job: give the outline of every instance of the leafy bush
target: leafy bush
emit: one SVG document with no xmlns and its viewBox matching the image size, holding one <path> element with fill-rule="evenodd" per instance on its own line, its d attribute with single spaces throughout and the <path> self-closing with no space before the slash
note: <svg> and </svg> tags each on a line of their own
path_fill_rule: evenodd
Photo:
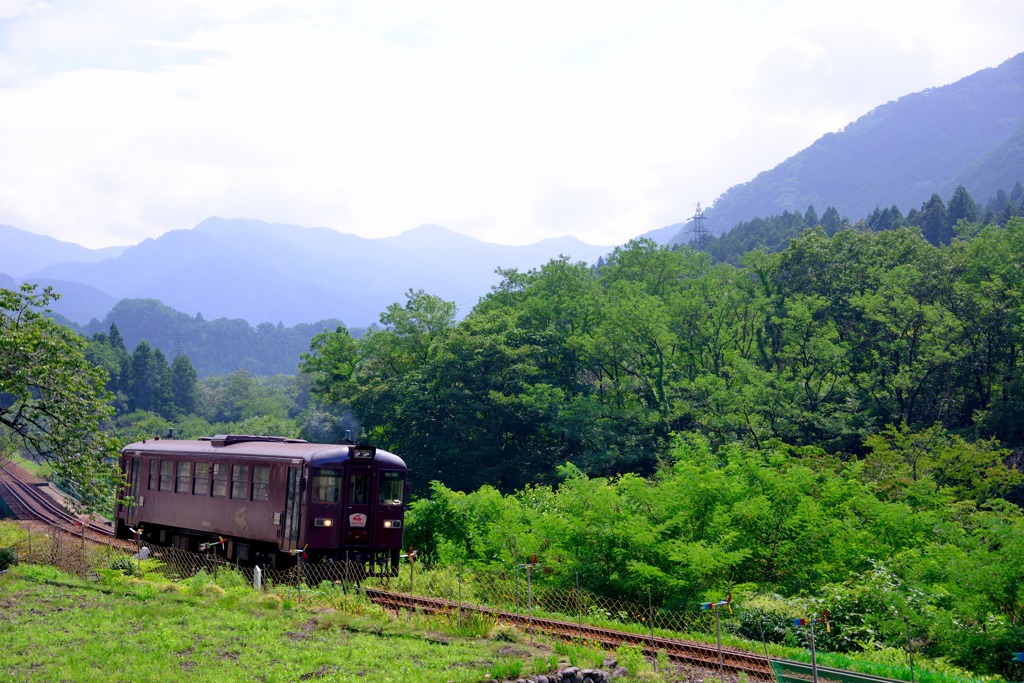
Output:
<svg viewBox="0 0 1024 683">
<path fill-rule="evenodd" d="M 137 573 L 138 567 L 136 561 L 128 557 L 117 557 L 112 560 L 111 565 L 111 569 L 122 573 L 127 576 L 132 576 Z"/>
<path fill-rule="evenodd" d="M 782 644 L 795 645 L 796 640 L 792 630 L 791 619 L 804 616 L 802 606 L 777 595 L 754 595 L 744 597 L 742 608 L 735 608 L 734 617 L 726 621 L 726 628 L 737 635 L 755 642 L 766 642 Z"/>
<path fill-rule="evenodd" d="M 221 586 L 211 583 L 202 586 L 200 590 L 200 594 L 205 596 L 218 598 L 223 597 L 226 593 L 224 589 Z"/>
<path fill-rule="evenodd" d="M 0 547 L 15 546 L 25 541 L 28 535 L 24 528 L 15 523 L 7 521 L 0 521 Z"/>
<path fill-rule="evenodd" d="M 522 637 L 520 631 L 515 626 L 508 624 L 503 624 L 499 623 L 494 626 L 491 631 L 489 637 L 493 640 L 503 642 L 516 643 L 520 642 Z"/>
<path fill-rule="evenodd" d="M 645 659 L 642 649 L 638 646 L 624 645 L 620 645 L 616 651 L 616 657 L 620 666 L 625 667 L 631 676 L 637 676 L 642 672 L 650 668 Z"/>
<path fill-rule="evenodd" d="M 257 598 L 257 603 L 266 610 L 278 610 L 282 609 L 283 601 L 281 597 L 275 594 L 269 593 L 261 595 Z"/>
<path fill-rule="evenodd" d="M 4 571 L 10 567 L 18 564 L 18 557 L 13 548 L 0 548 L 0 571 Z"/>
</svg>

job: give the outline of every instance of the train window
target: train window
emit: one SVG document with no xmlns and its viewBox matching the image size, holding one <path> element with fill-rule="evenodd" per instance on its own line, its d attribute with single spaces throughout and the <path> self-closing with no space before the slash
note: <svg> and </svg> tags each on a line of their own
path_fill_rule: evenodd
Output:
<svg viewBox="0 0 1024 683">
<path fill-rule="evenodd" d="M 340 471 L 336 469 L 318 469 L 314 471 L 313 484 L 313 496 L 314 502 L 325 503 L 337 503 L 339 500 L 339 485 Z"/>
<path fill-rule="evenodd" d="M 396 471 L 383 471 L 380 485 L 378 498 L 380 503 L 390 505 L 401 505 L 404 492 L 404 473 Z"/>
<path fill-rule="evenodd" d="M 148 490 L 157 490 L 158 482 L 158 460 L 149 460 L 149 477 Z"/>
<path fill-rule="evenodd" d="M 160 462 L 159 491 L 171 491 L 174 474 L 174 462 L 170 460 L 165 460 Z"/>
<path fill-rule="evenodd" d="M 253 466 L 252 500 L 258 502 L 263 501 L 267 501 L 269 496 L 270 466 Z"/>
<path fill-rule="evenodd" d="M 232 465 L 232 481 L 231 498 L 240 499 L 248 499 L 249 495 L 248 484 L 248 465 L 236 465 Z"/>
<path fill-rule="evenodd" d="M 354 473 L 350 476 L 349 495 L 348 502 L 350 505 L 357 504 L 368 504 L 369 482 L 369 476 L 364 473 Z"/>
<path fill-rule="evenodd" d="M 177 471 L 176 492 L 183 493 L 189 493 L 191 486 L 191 473 L 192 463 L 189 462 L 179 461 L 177 467 Z"/>
<path fill-rule="evenodd" d="M 215 463 L 212 466 L 212 495 L 215 497 L 227 497 L 227 477 L 228 473 L 226 465 Z"/>
<path fill-rule="evenodd" d="M 209 491 L 209 463 L 197 462 L 195 465 L 195 474 L 193 484 L 193 495 L 207 495 Z"/>
</svg>

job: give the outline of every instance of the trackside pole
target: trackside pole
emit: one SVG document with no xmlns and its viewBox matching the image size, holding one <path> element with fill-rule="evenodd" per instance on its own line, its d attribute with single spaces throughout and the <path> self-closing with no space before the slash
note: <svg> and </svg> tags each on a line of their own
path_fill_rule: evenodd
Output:
<svg viewBox="0 0 1024 683">
<path fill-rule="evenodd" d="M 655 672 L 657 672 L 657 659 L 656 652 L 654 652 L 654 639 L 653 624 L 654 618 L 651 593 L 651 589 L 649 586 L 647 590 L 648 594 L 649 609 L 648 613 L 649 629 L 651 639 L 654 668 Z M 716 611 L 716 618 L 717 616 L 717 609 Z M 724 680 L 720 683 L 724 683 Z"/>
<path fill-rule="evenodd" d="M 518 567 L 519 569 L 518 556 L 517 540 L 515 536 L 512 537 L 515 568 L 515 598 L 516 610 L 518 610 L 520 604 L 519 601 L 519 582 Z"/>
<path fill-rule="evenodd" d="M 907 638 L 909 658 L 911 677 L 911 683 L 914 683 L 914 664 L 909 622 L 909 617 L 904 616 L 906 627 Z"/>
<path fill-rule="evenodd" d="M 533 644 L 533 634 L 532 611 L 532 594 L 531 571 L 531 565 L 527 565 L 526 569 L 528 588 L 528 617 L 530 641 L 531 647 Z"/>
<path fill-rule="evenodd" d="M 724 605 L 728 607 L 731 613 L 731 608 L 732 594 L 730 592 L 725 600 L 721 600 L 716 602 L 701 603 L 701 610 L 714 610 L 716 629 L 716 636 L 719 659 L 720 667 L 720 681 L 724 683 L 724 661 L 720 631 L 720 624 L 719 607 Z"/>
<path fill-rule="evenodd" d="M 302 569 L 302 560 L 308 557 L 306 553 L 308 544 L 301 549 L 295 549 L 287 551 L 289 554 L 296 557 L 297 583 L 297 602 L 301 601 Z M 223 543 L 225 539 L 221 538 L 221 543 Z"/>
<path fill-rule="evenodd" d="M 532 562 L 521 565 L 526 571 L 528 592 L 528 621 L 529 629 L 530 643 L 532 646 L 534 641 L 533 636 L 532 605 L 532 589 L 531 572 L 532 568 L 536 566 L 537 562 L 537 558 L 535 554 Z"/>
<path fill-rule="evenodd" d="M 824 619 L 806 619 L 798 618 L 792 620 L 792 624 L 796 626 L 809 626 L 809 645 L 811 653 L 812 677 L 813 683 L 818 683 L 818 678 L 816 660 L 816 653 L 814 629 L 814 624 L 817 622 L 825 623 L 827 631 L 831 631 L 828 609 L 824 610 Z"/>
<path fill-rule="evenodd" d="M 85 523 L 81 521 L 76 523 L 81 527 L 81 552 L 82 572 L 82 576 L 85 577 L 88 572 L 86 553 L 85 532 Z"/>
<path fill-rule="evenodd" d="M 724 683 L 724 662 L 721 637 L 720 632 L 720 621 L 718 605 L 715 605 L 714 610 L 716 625 L 716 637 L 719 657 L 720 669 L 720 680 Z"/>
<path fill-rule="evenodd" d="M 576 589 L 577 614 L 578 618 L 578 632 L 581 646 L 583 641 L 582 626 L 582 598 L 579 586 L 579 572 L 575 571 Z"/>
<path fill-rule="evenodd" d="M 417 554 L 415 550 L 411 548 L 409 552 L 408 557 L 410 564 L 410 605 L 413 604 L 412 600 L 414 595 L 414 571 Z M 410 606 L 410 613 L 414 609 Z"/>
<path fill-rule="evenodd" d="M 818 677 L 816 663 L 815 636 L 814 638 L 814 620 L 811 620 L 810 625 L 810 645 L 812 664 L 812 677 L 813 683 L 818 683 Z"/>
</svg>

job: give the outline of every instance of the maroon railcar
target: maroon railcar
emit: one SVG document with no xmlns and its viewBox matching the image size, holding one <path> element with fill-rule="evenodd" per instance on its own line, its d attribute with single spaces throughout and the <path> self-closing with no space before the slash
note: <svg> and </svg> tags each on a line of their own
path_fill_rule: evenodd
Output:
<svg viewBox="0 0 1024 683">
<path fill-rule="evenodd" d="M 117 505 L 117 536 L 132 539 L 139 530 L 143 542 L 195 551 L 213 542 L 219 555 L 240 563 L 280 567 L 295 563 L 296 552 L 304 550 L 308 561 L 347 561 L 356 564 L 366 575 L 397 574 L 408 488 L 406 463 L 395 454 L 362 443 L 316 444 L 294 439 L 237 435 L 221 435 L 195 440 L 146 440 L 123 447 L 120 463 L 126 478 L 131 505 Z"/>
</svg>

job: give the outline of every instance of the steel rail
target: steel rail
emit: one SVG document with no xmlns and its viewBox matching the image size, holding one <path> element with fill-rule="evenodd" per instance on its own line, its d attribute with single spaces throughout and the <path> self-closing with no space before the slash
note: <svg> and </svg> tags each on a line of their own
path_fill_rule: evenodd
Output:
<svg viewBox="0 0 1024 683">
<path fill-rule="evenodd" d="M 72 528 L 82 523 L 77 516 L 68 511 L 49 496 L 39 491 L 36 485 L 24 482 L 15 472 L 10 470 L 6 463 L 0 470 L 0 482 L 9 495 L 5 499 L 12 498 L 16 501 L 12 508 L 19 507 L 19 516 L 27 515 L 54 526 L 66 525 Z M 103 525 L 89 521 L 84 524 L 86 531 L 103 536 L 105 540 L 114 534 L 113 530 Z"/>
<path fill-rule="evenodd" d="M 415 609 L 432 613 L 452 613 L 462 610 L 488 615 L 500 621 L 569 639 L 580 638 L 613 648 L 625 644 L 639 647 L 645 652 L 652 655 L 664 651 L 670 659 L 714 670 L 720 667 L 732 673 L 746 673 L 750 678 L 762 681 L 774 681 L 774 673 L 769 659 L 762 655 L 731 647 L 722 648 L 720 661 L 719 651 L 715 646 L 696 642 L 615 630 L 564 621 L 533 617 L 520 613 L 463 604 L 446 600 L 428 598 L 366 588 L 365 593 L 371 601 L 392 609 Z"/>
</svg>

